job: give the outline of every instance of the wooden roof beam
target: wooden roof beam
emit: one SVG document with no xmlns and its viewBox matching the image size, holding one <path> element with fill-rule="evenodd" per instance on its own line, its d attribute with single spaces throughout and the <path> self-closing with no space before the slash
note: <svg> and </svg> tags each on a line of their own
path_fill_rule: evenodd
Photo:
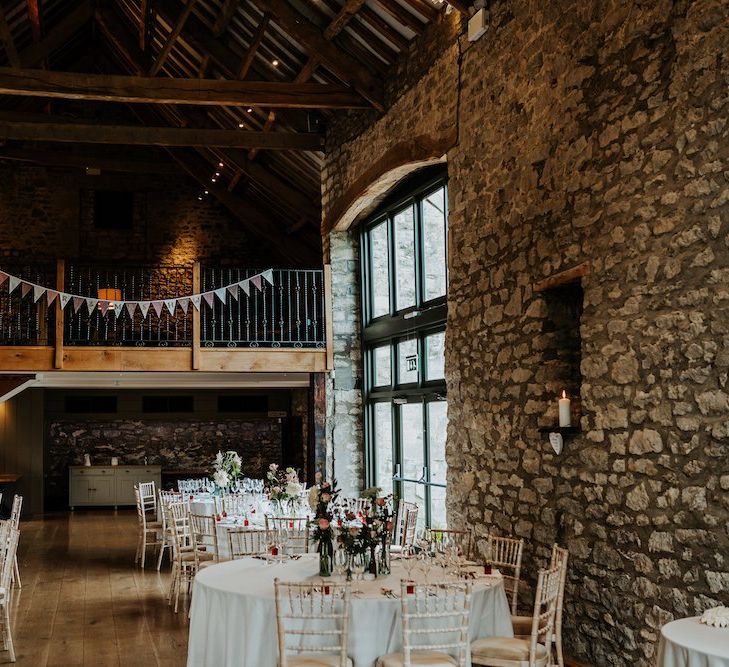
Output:
<svg viewBox="0 0 729 667">
<path fill-rule="evenodd" d="M 195 5 L 196 0 L 187 0 L 186 4 L 183 10 L 179 15 L 173 26 L 171 31 L 164 44 L 160 52 L 149 70 L 149 76 L 156 76 L 162 68 L 167 58 L 171 52 L 177 39 L 181 33 L 187 20 L 191 13 Z"/>
<path fill-rule="evenodd" d="M 401 24 L 417 33 L 422 32 L 425 26 L 423 22 L 410 12 L 399 4 L 396 0 L 377 0 L 380 7 Z"/>
<path fill-rule="evenodd" d="M 324 31 L 324 36 L 327 40 L 331 40 L 342 31 L 364 4 L 366 0 L 347 0 L 331 21 Z"/>
<path fill-rule="evenodd" d="M 212 79 L 190 79 L 81 74 L 64 72 L 0 68 L 0 94 L 21 96 L 157 104 L 182 104 L 216 106 L 264 106 L 276 108 L 364 108 L 368 106 L 361 97 L 345 86 L 328 84 L 248 81 L 243 82 Z"/>
<path fill-rule="evenodd" d="M 161 146 L 166 147 L 211 147 L 261 148 L 281 150 L 321 150 L 323 139 L 319 134 L 267 133 L 249 131 L 208 129 L 201 130 L 160 127 L 101 125 L 73 123 L 32 122 L 0 120 L 0 143 L 8 139 L 19 140 L 76 143 Z"/>
<path fill-rule="evenodd" d="M 237 78 L 241 80 L 245 79 L 254 61 L 257 52 L 261 44 L 268 26 L 270 18 L 265 12 L 253 36 L 252 40 L 237 72 Z"/>
<path fill-rule="evenodd" d="M 239 0 L 224 0 L 222 9 L 215 22 L 213 28 L 213 33 L 216 37 L 220 37 L 226 30 L 238 8 Z"/>
<path fill-rule="evenodd" d="M 269 12 L 276 23 L 297 42 L 305 48 L 311 56 L 315 56 L 329 69 L 340 78 L 348 83 L 380 111 L 384 110 L 382 85 L 364 65 L 326 39 L 319 27 L 314 24 L 292 7 L 287 0 L 252 0 L 261 12 Z"/>
<path fill-rule="evenodd" d="M 39 42 L 41 39 L 43 34 L 42 25 L 42 20 L 39 0 L 26 0 L 32 35 L 34 42 Z"/>
<path fill-rule="evenodd" d="M 0 40 L 2 43 L 10 65 L 14 67 L 20 67 L 21 62 L 15 45 L 13 36 L 4 11 L 0 7 Z"/>
</svg>

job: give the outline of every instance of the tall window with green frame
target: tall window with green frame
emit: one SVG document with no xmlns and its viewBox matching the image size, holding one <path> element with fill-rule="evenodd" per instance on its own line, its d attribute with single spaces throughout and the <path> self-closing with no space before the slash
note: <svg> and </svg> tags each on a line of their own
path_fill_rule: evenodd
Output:
<svg viewBox="0 0 729 667">
<path fill-rule="evenodd" d="M 428 177 L 404 185 L 363 225 L 361 235 L 363 326 L 365 377 L 365 444 L 368 485 L 380 486 L 385 492 L 418 504 L 420 526 L 446 527 L 445 496 L 446 472 L 445 449 L 447 414 L 444 363 L 444 344 L 447 304 L 447 188 L 445 175 L 431 173 Z"/>
</svg>

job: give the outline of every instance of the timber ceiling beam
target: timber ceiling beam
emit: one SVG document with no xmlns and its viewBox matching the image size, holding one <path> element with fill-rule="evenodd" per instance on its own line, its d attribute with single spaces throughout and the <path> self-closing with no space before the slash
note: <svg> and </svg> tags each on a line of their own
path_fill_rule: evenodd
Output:
<svg viewBox="0 0 729 667">
<path fill-rule="evenodd" d="M 213 33 L 215 37 L 220 37 L 226 30 L 238 8 L 239 0 L 224 0 L 221 11 L 216 20 L 213 27 Z"/>
<path fill-rule="evenodd" d="M 252 0 L 261 12 L 268 12 L 281 29 L 306 48 L 310 55 L 316 56 L 323 64 L 340 78 L 348 83 L 380 111 L 384 110 L 383 97 L 383 86 L 366 67 L 357 60 L 326 39 L 321 29 L 292 7 L 287 0 Z"/>
<path fill-rule="evenodd" d="M 364 4 L 366 0 L 347 0 L 325 29 L 323 33 L 324 37 L 330 41 L 338 34 L 342 31 Z"/>
<path fill-rule="evenodd" d="M 42 37 L 42 21 L 40 7 L 40 0 L 26 0 L 29 19 L 31 24 L 31 30 L 34 43 L 35 42 L 39 42 Z"/>
<path fill-rule="evenodd" d="M 15 45 L 13 36 L 4 11 L 0 7 L 0 41 L 3 45 L 5 51 L 9 62 L 13 67 L 20 67 L 21 62 Z"/>
<path fill-rule="evenodd" d="M 257 52 L 261 44 L 268 26 L 270 18 L 268 14 L 264 14 L 251 40 L 251 42 L 238 70 L 237 74 L 237 78 L 241 80 L 245 79 L 254 61 Z"/>
<path fill-rule="evenodd" d="M 156 76 L 162 68 L 166 60 L 174 47 L 176 41 L 183 29 L 186 22 L 195 6 L 196 0 L 187 0 L 186 4 L 183 10 L 179 15 L 173 26 L 171 31 L 166 40 L 160 52 L 149 70 L 149 76 Z"/>
<path fill-rule="evenodd" d="M 171 147 L 214 147 L 259 148 L 283 150 L 322 150 L 323 139 L 319 134 L 267 133 L 260 132 L 210 129 L 185 129 L 166 127 L 126 126 L 102 125 L 71 123 L 7 121 L 0 120 L 0 142 L 7 140 L 46 141 L 50 142 L 156 146 Z"/>
<path fill-rule="evenodd" d="M 331 84 L 254 81 L 232 81 L 213 79 L 160 78 L 77 73 L 5 68 L 0 68 L 0 94 L 21 96 L 154 104 L 182 104 L 216 106 L 264 106 L 276 108 L 331 108 L 335 109 L 364 108 L 368 106 L 361 97 L 346 87 Z"/>
</svg>

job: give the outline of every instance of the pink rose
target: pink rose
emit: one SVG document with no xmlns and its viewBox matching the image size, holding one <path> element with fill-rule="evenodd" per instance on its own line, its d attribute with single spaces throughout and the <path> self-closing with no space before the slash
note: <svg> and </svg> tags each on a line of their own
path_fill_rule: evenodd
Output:
<svg viewBox="0 0 729 667">
<path fill-rule="evenodd" d="M 324 502 L 329 502 L 331 499 L 331 494 L 326 493 L 322 493 L 321 496 L 321 500 Z"/>
<path fill-rule="evenodd" d="M 325 518 L 321 518 L 318 522 L 318 526 L 320 530 L 325 530 L 329 528 L 330 524 L 329 520 Z"/>
<path fill-rule="evenodd" d="M 376 500 L 376 504 L 381 507 L 385 505 L 385 498 L 377 498 Z"/>
</svg>

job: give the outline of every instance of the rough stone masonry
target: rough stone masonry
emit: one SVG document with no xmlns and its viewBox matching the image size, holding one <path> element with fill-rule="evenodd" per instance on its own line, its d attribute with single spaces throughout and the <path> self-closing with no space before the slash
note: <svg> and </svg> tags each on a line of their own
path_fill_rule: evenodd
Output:
<svg viewBox="0 0 729 667">
<path fill-rule="evenodd" d="M 449 507 L 453 526 L 473 525 L 481 545 L 487 532 L 524 536 L 528 580 L 546 560 L 553 540 L 570 548 L 564 635 L 568 654 L 594 665 L 653 665 L 661 625 L 671 618 L 698 614 L 705 608 L 729 601 L 729 40 L 729 4 L 722 0 L 541 2 L 497 0 L 489 4 L 489 30 L 476 44 L 467 43 L 458 17 L 452 12 L 413 45 L 411 57 L 390 81 L 390 110 L 383 116 L 350 114 L 331 129 L 323 184 L 325 229 L 331 229 L 354 204 L 365 214 L 377 189 L 364 186 L 412 160 L 431 158 L 443 144 L 449 172 L 449 314 L 447 336 Z M 544 298 L 533 290 L 536 282 L 582 263 L 587 263 L 581 324 L 581 433 L 566 441 L 562 456 L 556 456 L 538 429 L 556 398 L 544 371 L 552 340 Z M 359 461 L 350 441 L 359 397 L 348 388 L 341 411 L 351 418 L 344 439 L 332 438 L 334 458 L 352 474 Z M 357 338 L 352 345 L 339 344 L 338 363 L 359 364 Z M 355 245 L 356 233 L 338 231 L 333 246 L 341 259 L 343 238 Z M 420 142 L 397 153 L 409 134 Z M 521 604 L 526 612 L 531 601 L 526 589 Z"/>
</svg>

